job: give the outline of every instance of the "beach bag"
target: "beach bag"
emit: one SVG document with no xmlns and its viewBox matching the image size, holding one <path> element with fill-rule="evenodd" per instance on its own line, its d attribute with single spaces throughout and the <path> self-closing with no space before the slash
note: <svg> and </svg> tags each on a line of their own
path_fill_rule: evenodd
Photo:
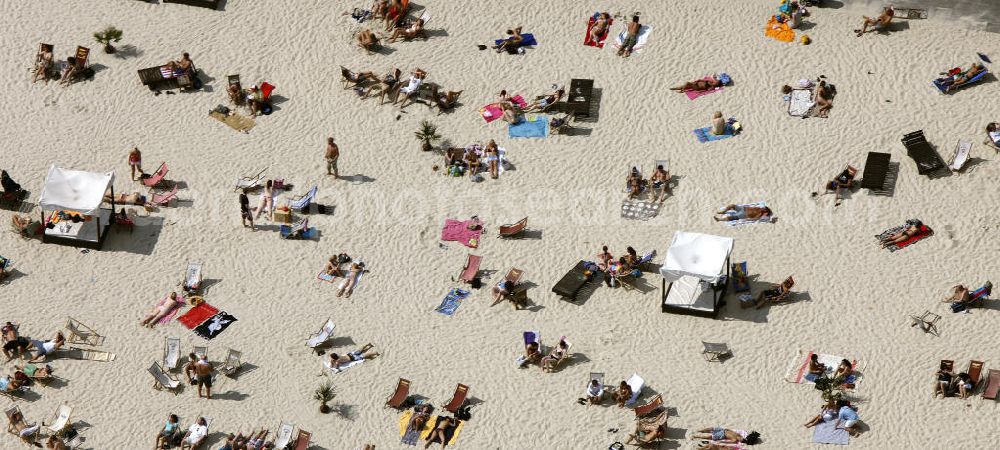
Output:
<svg viewBox="0 0 1000 450">
<path fill-rule="evenodd" d="M 458 420 L 467 421 L 471 419 L 471 414 L 470 407 L 463 405 L 456 410 L 455 414 L 455 418 Z"/>
<path fill-rule="evenodd" d="M 731 78 L 728 74 L 724 73 L 721 73 L 718 78 L 721 83 L 725 85 L 730 85 L 732 82 Z"/>
<path fill-rule="evenodd" d="M 470 284 L 472 288 L 477 289 L 481 288 L 482 286 L 482 281 L 480 277 L 476 277 L 471 280 Z"/>
<path fill-rule="evenodd" d="M 967 306 L 963 304 L 958 302 L 955 302 L 950 305 L 953 313 L 958 313 L 966 310 Z"/>
</svg>

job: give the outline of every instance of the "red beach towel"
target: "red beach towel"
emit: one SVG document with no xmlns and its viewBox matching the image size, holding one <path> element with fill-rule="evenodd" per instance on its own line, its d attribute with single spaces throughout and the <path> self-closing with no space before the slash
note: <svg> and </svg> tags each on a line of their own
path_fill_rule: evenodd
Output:
<svg viewBox="0 0 1000 450">
<path fill-rule="evenodd" d="M 481 222 L 477 220 L 460 221 L 453 219 L 446 219 L 445 225 L 442 231 L 441 240 L 446 241 L 455 241 L 461 243 L 466 246 L 472 248 L 477 248 L 482 232 Z M 470 224 L 475 224 L 480 225 L 477 229 L 471 230 L 468 228 Z"/>
<path fill-rule="evenodd" d="M 203 303 L 190 309 L 184 314 L 176 319 L 189 329 L 193 329 L 201 324 L 219 312 L 218 309 L 206 303 Z"/>
<path fill-rule="evenodd" d="M 691 101 L 699 97 L 711 94 L 720 91 L 724 88 L 720 87 L 715 88 L 707 90 L 688 90 L 684 92 Z M 702 79 L 708 81 L 713 80 L 713 77 L 707 76 Z"/>
<path fill-rule="evenodd" d="M 584 45 L 589 46 L 600 48 L 604 48 L 603 47 L 610 32 L 611 27 L 613 23 L 613 19 L 609 19 L 604 33 L 600 35 L 597 41 L 591 39 L 591 30 L 597 20 L 592 16 L 589 20 L 584 41 Z"/>
</svg>

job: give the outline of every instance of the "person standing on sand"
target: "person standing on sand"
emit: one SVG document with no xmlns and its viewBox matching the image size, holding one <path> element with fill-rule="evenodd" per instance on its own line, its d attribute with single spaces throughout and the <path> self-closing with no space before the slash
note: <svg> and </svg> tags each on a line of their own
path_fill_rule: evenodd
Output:
<svg viewBox="0 0 1000 450">
<path fill-rule="evenodd" d="M 328 137 L 326 150 L 325 154 L 326 164 L 328 175 L 333 175 L 335 179 L 339 178 L 338 168 L 337 164 L 339 157 L 339 147 L 334 142 L 334 137 Z"/>
<path fill-rule="evenodd" d="M 241 218 L 243 226 L 248 227 L 247 222 L 249 222 L 249 227 L 252 231 L 256 231 L 254 224 L 254 218 L 249 205 L 249 200 L 246 194 L 246 188 L 240 193 L 239 200 L 240 207 L 241 213 Z"/>
<path fill-rule="evenodd" d="M 214 371 L 214 367 L 208 360 L 206 355 L 199 355 L 200 359 L 194 364 L 194 371 L 196 375 L 196 379 L 198 386 L 198 393 L 200 398 L 203 397 L 202 392 L 203 385 L 205 387 L 206 393 L 205 397 L 211 400 L 212 375 Z"/>
<path fill-rule="evenodd" d="M 128 156 L 128 163 L 130 167 L 131 171 L 131 177 L 134 182 L 136 180 L 135 175 L 136 171 L 138 170 L 140 177 L 143 173 L 141 166 L 141 154 L 140 150 L 135 146 L 130 152 Z"/>
</svg>

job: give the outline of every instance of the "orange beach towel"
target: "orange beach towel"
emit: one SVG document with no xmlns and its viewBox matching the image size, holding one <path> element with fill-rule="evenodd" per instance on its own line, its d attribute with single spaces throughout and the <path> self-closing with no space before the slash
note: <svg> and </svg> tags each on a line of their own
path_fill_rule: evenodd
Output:
<svg viewBox="0 0 1000 450">
<path fill-rule="evenodd" d="M 775 17 L 771 16 L 765 29 L 765 36 L 771 37 L 777 40 L 785 42 L 793 42 L 795 38 L 795 32 L 785 23 L 779 23 Z"/>
</svg>

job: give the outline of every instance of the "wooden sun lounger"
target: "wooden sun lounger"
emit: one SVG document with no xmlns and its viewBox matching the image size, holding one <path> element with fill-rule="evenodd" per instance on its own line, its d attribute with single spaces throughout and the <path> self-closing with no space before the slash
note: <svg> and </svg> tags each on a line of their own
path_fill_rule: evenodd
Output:
<svg viewBox="0 0 1000 450">
<path fill-rule="evenodd" d="M 463 384 L 458 384 L 452 398 L 447 405 L 444 406 L 444 409 L 454 414 L 465 402 L 468 393 L 469 387 Z"/>
<path fill-rule="evenodd" d="M 400 378 L 397 384 L 397 386 L 394 392 L 386 402 L 384 406 L 395 409 L 400 409 L 408 397 L 410 381 L 402 378 Z"/>
<path fill-rule="evenodd" d="M 580 261 L 553 286 L 552 291 L 564 298 L 574 302 L 580 290 L 592 279 L 594 274 L 587 275 L 584 261 Z"/>
</svg>

